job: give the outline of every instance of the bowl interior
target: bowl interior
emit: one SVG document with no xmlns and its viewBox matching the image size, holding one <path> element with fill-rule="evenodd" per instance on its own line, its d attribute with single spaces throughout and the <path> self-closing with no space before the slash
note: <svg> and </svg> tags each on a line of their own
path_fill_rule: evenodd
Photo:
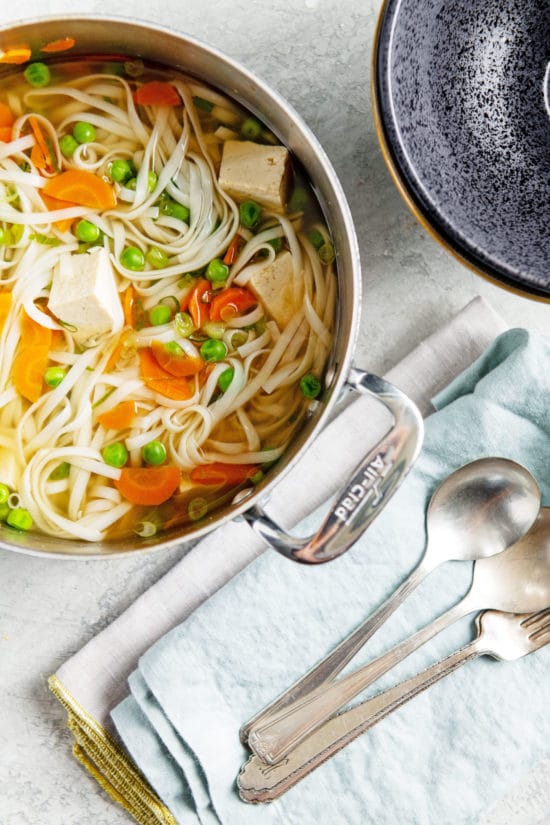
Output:
<svg viewBox="0 0 550 825">
<path fill-rule="evenodd" d="M 128 539 L 92 544 L 81 541 L 60 540 L 37 534 L 21 534 L 0 526 L 0 547 L 36 554 L 46 553 L 51 556 L 109 557 L 130 551 L 159 549 L 197 538 L 213 528 L 233 518 L 260 498 L 268 495 L 270 487 L 297 462 L 310 441 L 325 423 L 345 381 L 351 362 L 352 350 L 358 330 L 361 281 L 357 242 L 351 216 L 340 184 L 324 151 L 297 113 L 274 91 L 262 81 L 218 51 L 192 38 L 148 24 L 113 17 L 109 19 L 68 15 L 64 20 L 48 18 L 0 29 L 0 49 L 6 50 L 16 45 L 27 44 L 32 50 L 34 59 L 45 60 L 42 46 L 58 39 L 73 38 L 75 42 L 69 55 L 121 55 L 141 58 L 197 77 L 236 99 L 266 124 L 289 149 L 308 176 L 332 233 L 337 253 L 339 288 L 335 343 L 328 367 L 326 400 L 304 425 L 274 470 L 257 491 L 241 502 L 220 508 L 199 526 L 183 527 L 137 543 Z"/>
<path fill-rule="evenodd" d="M 387 0 L 380 23 L 376 64 L 375 95 L 390 164 L 414 206 L 445 243 L 477 269 L 510 286 L 535 296 L 550 296 L 549 244 L 550 240 L 550 118 L 549 95 L 550 17 L 546 0 L 429 0 L 420 4 L 412 0 Z"/>
</svg>

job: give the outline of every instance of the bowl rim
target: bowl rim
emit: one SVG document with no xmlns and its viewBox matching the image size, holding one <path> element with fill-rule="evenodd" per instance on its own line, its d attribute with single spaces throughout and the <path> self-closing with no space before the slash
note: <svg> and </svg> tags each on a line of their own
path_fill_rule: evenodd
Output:
<svg viewBox="0 0 550 825">
<path fill-rule="evenodd" d="M 498 287 L 518 296 L 543 303 L 550 303 L 550 293 L 533 287 L 523 287 L 506 275 L 491 267 L 483 268 L 474 255 L 470 256 L 459 245 L 455 243 L 428 218 L 418 199 L 415 195 L 413 187 L 408 183 L 400 168 L 387 135 L 382 111 L 381 92 L 379 78 L 382 31 L 389 5 L 396 0 L 382 0 L 377 19 L 374 35 L 371 59 L 370 95 L 375 130 L 383 159 L 387 169 L 401 197 L 413 215 L 428 234 L 457 261 L 465 266 L 471 271 Z"/>
</svg>

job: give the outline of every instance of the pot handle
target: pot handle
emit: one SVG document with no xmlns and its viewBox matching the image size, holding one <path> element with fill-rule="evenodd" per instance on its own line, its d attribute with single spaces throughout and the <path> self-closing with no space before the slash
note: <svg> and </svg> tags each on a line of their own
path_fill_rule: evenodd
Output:
<svg viewBox="0 0 550 825">
<path fill-rule="evenodd" d="M 258 534 L 272 547 L 286 557 L 302 563 L 317 564 L 329 561 L 343 554 L 357 539 L 379 513 L 406 475 L 419 452 L 423 437 L 423 419 L 415 404 L 402 392 L 384 379 L 352 367 L 347 380 L 348 387 L 357 392 L 373 396 L 388 408 L 394 419 L 393 427 L 360 463 L 330 509 L 317 533 L 310 537 L 298 538 L 284 531 L 257 505 L 244 512 L 243 517 Z"/>
</svg>

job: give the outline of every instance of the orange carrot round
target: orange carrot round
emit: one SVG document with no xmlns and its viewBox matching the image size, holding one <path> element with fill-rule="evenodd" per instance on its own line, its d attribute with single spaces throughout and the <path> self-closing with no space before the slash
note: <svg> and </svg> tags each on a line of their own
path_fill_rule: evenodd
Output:
<svg viewBox="0 0 550 825">
<path fill-rule="evenodd" d="M 71 37 L 66 37 L 51 41 L 42 47 L 41 47 L 40 51 L 47 53 L 55 53 L 65 51 L 71 49 L 75 44 L 75 39 Z"/>
<path fill-rule="evenodd" d="M 184 351 L 180 353 L 175 353 L 168 343 L 168 345 L 158 340 L 154 340 L 151 345 L 152 352 L 157 362 L 166 372 L 175 377 L 183 377 L 195 375 L 201 371 L 205 364 L 204 360 L 200 357 L 193 357 L 189 355 Z"/>
<path fill-rule="evenodd" d="M 190 398 L 192 394 L 191 388 L 186 377 L 174 377 L 159 365 L 150 348 L 140 348 L 139 353 L 141 372 L 144 383 L 153 391 L 173 400 L 186 400 Z"/>
<path fill-rule="evenodd" d="M 175 493 L 179 486 L 181 478 L 181 470 L 176 467 L 163 466 L 142 468 L 128 467 L 123 468 L 119 479 L 115 480 L 114 484 L 124 498 L 134 504 L 143 505 L 158 505 L 164 503 Z"/>
<path fill-rule="evenodd" d="M 144 105 L 154 105 L 177 106 L 181 104 L 181 99 L 175 87 L 170 83 L 154 80 L 143 84 L 137 89 L 134 95 L 134 99 L 136 103 Z"/>
<path fill-rule="evenodd" d="M 97 209 L 108 209 L 116 206 L 116 196 L 113 187 L 104 180 L 96 175 L 85 170 L 75 169 L 70 169 L 50 178 L 46 183 L 42 191 L 48 196 L 79 205 Z"/>
<path fill-rule="evenodd" d="M 49 359 L 49 346 L 36 345 L 22 346 L 13 362 L 11 377 L 19 394 L 33 403 L 37 401 L 42 393 L 44 375 Z"/>
<path fill-rule="evenodd" d="M 215 462 L 208 464 L 200 465 L 194 468 L 190 473 L 190 477 L 193 482 L 198 484 L 209 485 L 224 486 L 240 484 L 254 476 L 258 471 L 258 465 L 248 464 L 231 464 L 220 462 Z"/>
<path fill-rule="evenodd" d="M 11 127 L 14 122 L 14 117 L 12 112 L 10 108 L 6 103 L 0 102 L 0 127 Z"/>
<path fill-rule="evenodd" d="M 98 415 L 98 422 L 108 429 L 120 430 L 131 426 L 135 417 L 137 412 L 135 402 L 131 401 L 123 401 L 106 411 Z"/>
</svg>

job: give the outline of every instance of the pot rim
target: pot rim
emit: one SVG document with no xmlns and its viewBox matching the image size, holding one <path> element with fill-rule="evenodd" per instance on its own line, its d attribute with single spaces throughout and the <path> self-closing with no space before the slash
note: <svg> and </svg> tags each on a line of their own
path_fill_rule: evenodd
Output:
<svg viewBox="0 0 550 825">
<path fill-rule="evenodd" d="M 301 445 L 290 458 L 282 457 L 283 464 L 275 470 L 272 478 L 260 489 L 248 495 L 240 502 L 231 504 L 231 512 L 213 518 L 213 522 L 198 526 L 183 534 L 163 536 L 159 539 L 141 539 L 132 546 L 129 537 L 112 542 L 113 551 L 109 549 L 110 542 L 102 543 L 103 550 L 94 551 L 94 544 L 72 539 L 58 539 L 59 544 L 68 549 L 61 551 L 25 546 L 25 535 L 10 531 L 10 543 L 0 534 L 0 549 L 48 559 L 81 560 L 132 558 L 139 554 L 151 553 L 189 545 L 238 518 L 251 507 L 265 504 L 274 485 L 284 482 L 285 475 L 295 466 L 330 418 L 349 374 L 358 334 L 362 301 L 361 267 L 358 241 L 352 216 L 342 185 L 327 154 L 318 139 L 302 117 L 282 95 L 249 69 L 217 48 L 186 32 L 172 29 L 157 23 L 143 19 L 134 19 L 121 15 L 85 14 L 71 13 L 60 17 L 54 14 L 19 20 L 0 26 L 0 36 L 11 31 L 47 24 L 74 22 L 119 25 L 155 32 L 196 48 L 262 93 L 267 101 L 274 104 L 290 123 L 305 144 L 314 153 L 330 192 L 332 209 L 338 212 L 342 235 L 345 239 L 347 264 L 341 255 L 337 258 L 338 291 L 341 295 L 343 281 L 348 290 L 351 286 L 352 297 L 346 329 L 342 329 L 342 316 L 338 310 L 334 342 L 345 335 L 347 341 L 342 359 L 335 365 L 328 361 L 327 368 L 331 372 L 329 392 L 321 410 L 314 415 L 315 421 Z M 255 108 L 240 90 L 226 91 L 249 110 Z M 310 175 L 307 163 L 303 161 L 298 148 L 285 142 L 287 146 Z M 330 221 L 316 182 L 311 180 L 330 228 Z M 34 533 L 33 538 L 43 539 L 47 544 L 56 540 L 52 537 Z M 193 75 L 192 69 L 177 69 Z M 128 47 L 128 55 L 136 54 Z M 216 82 L 204 81 L 215 87 Z M 217 88 L 224 88 L 221 81 Z"/>
</svg>

